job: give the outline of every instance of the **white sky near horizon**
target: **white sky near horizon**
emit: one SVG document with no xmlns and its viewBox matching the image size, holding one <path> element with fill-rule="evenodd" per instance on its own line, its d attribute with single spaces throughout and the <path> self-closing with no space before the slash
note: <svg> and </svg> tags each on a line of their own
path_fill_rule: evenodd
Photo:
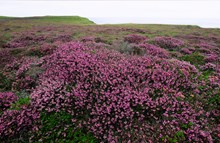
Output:
<svg viewBox="0 0 220 143">
<path fill-rule="evenodd" d="M 21 17 L 36 16 L 55 15 L 59 16 L 70 15 L 76 15 L 88 18 L 98 24 L 102 24 L 129 23 L 135 23 L 158 24 L 179 24 L 198 25 L 202 27 L 216 27 L 220 28 L 220 1 L 214 0 L 204 1 L 206 0 L 180 0 L 176 1 L 172 0 L 158 0 L 150 1 L 152 0 L 144 1 L 124 1 L 112 1 L 107 0 L 101 1 L 94 1 L 90 0 L 86 1 L 85 0 L 77 1 L 63 0 L 65 1 L 53 0 L 43 0 L 45 1 L 37 0 L 32 1 L 28 0 L 8 0 L 6 1 L 0 0 L 0 16 L 12 16 Z"/>
</svg>

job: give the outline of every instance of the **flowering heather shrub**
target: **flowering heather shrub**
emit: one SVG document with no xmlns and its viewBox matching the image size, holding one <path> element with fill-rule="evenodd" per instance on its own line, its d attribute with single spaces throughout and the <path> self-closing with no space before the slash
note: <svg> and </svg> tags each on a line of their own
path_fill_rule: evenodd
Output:
<svg viewBox="0 0 220 143">
<path fill-rule="evenodd" d="M 202 47 L 201 49 L 200 47 L 198 51 L 204 54 L 212 54 L 213 53 L 210 49 L 204 48 Z"/>
<path fill-rule="evenodd" d="M 93 51 L 95 55 L 96 51 L 96 50 L 104 48 L 109 48 L 109 45 L 104 43 L 88 42 L 84 43 L 85 46 L 86 44 L 86 46 L 95 48 L 97 49 Z"/>
<path fill-rule="evenodd" d="M 179 59 L 183 56 L 185 56 L 179 52 L 175 51 L 171 51 L 168 53 L 172 56 L 171 57 Z"/>
<path fill-rule="evenodd" d="M 203 41 L 207 40 L 207 37 L 202 36 L 198 36 L 201 34 L 197 35 L 190 35 L 186 34 L 188 35 L 179 35 L 178 38 L 179 38 L 187 40 L 187 42 L 189 42 L 190 44 L 201 43 L 199 42 Z"/>
<path fill-rule="evenodd" d="M 162 48 L 164 48 L 170 50 L 178 50 L 179 48 L 184 46 L 184 42 L 178 39 L 170 37 L 157 37 L 153 39 L 153 43 L 158 46 Z"/>
<path fill-rule="evenodd" d="M 35 87 L 37 83 L 37 80 L 42 71 L 41 65 L 43 61 L 35 57 L 26 57 L 19 60 L 16 60 L 10 64 L 6 65 L 4 71 L 9 72 L 11 73 L 7 76 L 13 81 L 12 88 L 15 90 L 24 90 L 31 91 L 31 89 Z"/>
<path fill-rule="evenodd" d="M 26 32 L 24 33 L 23 33 L 16 35 L 16 37 L 12 40 L 7 43 L 2 47 L 7 48 L 16 48 L 29 46 L 35 44 L 42 42 L 44 42 L 47 38 L 47 37 L 43 35 L 39 35 L 39 36 L 31 32 Z"/>
<path fill-rule="evenodd" d="M 216 70 L 216 65 L 211 63 L 207 63 L 199 68 L 202 70 Z"/>
<path fill-rule="evenodd" d="M 29 76 L 38 76 L 39 78 L 39 84 L 31 95 L 31 101 L 29 106 L 21 106 L 20 111 L 14 110 L 4 111 L 0 118 L 0 138 L 5 141 L 22 141 L 29 138 L 29 141 L 39 141 L 46 142 L 52 139 L 59 142 L 71 141 L 76 136 L 80 138 L 78 132 L 89 140 L 93 140 L 93 134 L 99 141 L 108 142 L 142 142 L 183 142 L 187 141 L 192 142 L 215 142 L 219 131 L 215 126 L 218 121 L 218 91 L 218 77 L 209 77 L 209 84 L 198 81 L 200 74 L 194 66 L 187 62 L 171 59 L 158 58 L 163 54 L 152 51 L 151 56 L 129 56 L 98 46 L 89 46 L 85 43 L 70 42 L 61 46 L 50 55 L 45 56 L 39 61 L 35 58 L 26 58 L 16 61 L 5 68 L 8 70 L 14 70 L 17 78 L 24 79 Z M 33 71 L 38 71 L 38 68 L 46 70 L 40 76 Z M 140 44 L 139 47 L 152 48 L 150 44 Z M 216 89 L 211 93 L 205 92 L 211 88 Z M 192 101 L 185 100 L 192 98 Z M 209 98 L 202 98 L 204 96 Z"/>
<path fill-rule="evenodd" d="M 85 37 L 84 39 L 83 37 L 81 41 L 84 42 L 90 42 L 101 43 L 105 43 L 105 40 L 101 39 L 103 38 L 97 37 Z"/>
<path fill-rule="evenodd" d="M 193 53 L 190 49 L 186 48 L 181 48 L 180 52 L 184 54 L 192 54 Z"/>
<path fill-rule="evenodd" d="M 15 59 L 11 54 L 9 50 L 0 50 L 0 58 L 1 56 L 0 60 L 0 64 L 1 62 L 0 68 L 3 68 L 6 64 L 11 62 Z"/>
<path fill-rule="evenodd" d="M 198 50 L 199 51 L 205 54 L 218 54 L 219 55 L 220 54 L 220 50 L 218 46 L 214 45 L 216 46 L 214 46 L 209 43 L 205 42 L 201 42 L 201 43 L 195 45 L 195 46 Z"/>
<path fill-rule="evenodd" d="M 216 30 L 209 31 L 198 28 L 198 32 L 189 26 L 183 28 L 184 32 L 177 38 L 165 37 L 159 37 L 159 45 L 154 41 L 157 37 L 151 41 L 147 40 L 144 36 L 133 34 L 123 37 L 123 33 L 134 33 L 147 34 L 151 37 L 158 33 L 154 30 L 140 28 L 134 28 L 103 26 L 81 26 L 77 25 L 61 26 L 52 25 L 44 26 L 37 24 L 25 32 L 11 33 L 16 27 L 0 35 L 0 44 L 12 49 L 1 49 L 0 54 L 0 102 L 1 106 L 0 111 L 0 142 L 121 142 L 147 142 L 152 143 L 156 142 L 179 143 L 184 142 L 219 143 L 220 133 L 220 59 L 220 39 Z M 71 40 L 80 38 L 82 34 L 91 36 L 81 39 L 82 44 Z M 10 41 L 6 44 L 8 32 L 12 36 Z M 21 25 L 18 31 L 23 30 L 26 25 Z M 206 37 L 201 35 L 212 33 L 214 34 Z M 164 36 L 171 33 L 161 31 Z M 100 34 L 103 37 L 95 37 Z"/>
<path fill-rule="evenodd" d="M 26 106 L 25 106 L 21 108 L 23 109 L 17 110 L 6 110 L 0 117 L 0 137 L 1 141 L 10 142 L 26 142 L 28 141 L 28 137 L 32 131 L 37 130 L 38 127 L 36 126 L 35 121 L 37 121 L 39 118 L 39 113 L 35 110 L 30 107 Z"/>
<path fill-rule="evenodd" d="M 209 132 L 209 129 L 203 129 L 207 122 L 206 118 L 202 118 L 203 113 L 198 113 L 186 102 L 178 99 L 188 98 L 191 91 L 193 93 L 196 88 L 196 76 L 198 73 L 197 69 L 189 63 L 176 60 L 167 60 L 149 57 L 139 57 L 133 56 L 127 57 L 114 51 L 110 51 L 106 49 L 98 49 L 94 55 L 94 48 L 88 48 L 79 43 L 72 42 L 64 45 L 59 48 L 51 55 L 47 57 L 46 64 L 44 65 L 47 69 L 40 79 L 40 84 L 31 95 L 32 100 L 31 105 L 35 107 L 39 112 L 43 111 L 49 113 L 64 111 L 71 115 L 73 124 L 80 128 L 85 128 L 93 134 L 100 140 L 109 142 L 114 141 L 154 141 L 158 142 L 163 139 L 168 141 L 168 138 L 175 138 L 179 132 L 183 132 L 184 137 L 178 140 L 187 140 L 197 142 L 201 142 L 212 141 L 212 137 Z M 180 127 L 184 124 L 188 124 L 190 121 L 194 124 L 188 129 Z M 206 134 L 202 134 L 204 131 Z"/>
<path fill-rule="evenodd" d="M 106 44 L 112 44 L 110 43 L 106 40 L 103 39 L 99 37 L 85 37 L 81 39 L 81 42 L 88 43 L 93 43 Z"/>
<path fill-rule="evenodd" d="M 220 62 L 219 56 L 215 54 L 208 54 L 206 55 L 204 60 L 207 62 Z"/>
<path fill-rule="evenodd" d="M 192 52 L 195 52 L 196 49 L 192 47 L 188 47 L 188 50 Z"/>
<path fill-rule="evenodd" d="M 66 42 L 70 42 L 72 40 L 72 36 L 69 34 L 58 34 L 58 35 L 50 40 L 53 42 L 57 41 Z"/>
<path fill-rule="evenodd" d="M 94 41 L 94 37 L 85 37 L 81 39 L 81 42 L 93 42 Z"/>
<path fill-rule="evenodd" d="M 57 46 L 55 44 L 51 44 L 45 43 L 40 46 L 41 47 L 31 48 L 27 49 L 26 54 L 28 56 L 35 56 L 42 57 L 46 55 L 52 54 L 55 48 L 56 50 Z"/>
<path fill-rule="evenodd" d="M 211 49 L 209 50 L 215 49 L 215 47 L 205 42 L 201 42 L 201 43 L 195 45 L 195 47 L 199 48 L 202 49 L 200 48 L 207 49 Z"/>
<path fill-rule="evenodd" d="M 39 76 L 42 72 L 43 70 L 40 66 L 42 62 L 43 61 L 31 61 L 30 62 L 26 64 L 22 64 L 16 73 L 16 80 L 13 84 L 14 89 L 18 89 L 16 90 L 23 89 L 23 90 L 26 89 L 28 91 L 32 90 L 32 88 L 33 88 L 37 85 L 37 81 Z"/>
<path fill-rule="evenodd" d="M 197 103 L 194 105 L 201 108 L 203 108 L 206 113 L 206 116 L 208 120 L 210 126 L 212 126 L 210 131 L 208 131 L 212 134 L 213 138 L 218 138 L 216 141 L 218 142 L 219 138 L 219 132 L 219 128 L 215 128 L 218 126 L 219 126 L 220 118 L 219 119 L 220 111 L 219 107 L 220 101 L 220 96 L 219 98 L 220 90 L 220 78 L 214 75 L 210 76 L 209 75 L 208 79 L 202 80 L 200 84 L 199 85 L 199 92 L 202 93 L 196 100 Z"/>
<path fill-rule="evenodd" d="M 158 47 L 150 44 L 141 44 L 139 45 L 142 49 L 143 47 L 146 51 L 146 55 L 156 56 L 162 58 L 168 58 L 169 57 L 169 53 L 164 49 Z"/>
<path fill-rule="evenodd" d="M 135 34 L 131 34 L 124 37 L 124 42 L 132 43 L 136 43 L 136 44 L 144 42 L 146 39 L 147 41 L 147 37 L 140 35 Z"/>
<path fill-rule="evenodd" d="M 10 92 L 0 92 L 0 113 L 6 110 L 12 106 L 10 105 L 18 100 L 18 98 L 14 93 Z"/>
</svg>

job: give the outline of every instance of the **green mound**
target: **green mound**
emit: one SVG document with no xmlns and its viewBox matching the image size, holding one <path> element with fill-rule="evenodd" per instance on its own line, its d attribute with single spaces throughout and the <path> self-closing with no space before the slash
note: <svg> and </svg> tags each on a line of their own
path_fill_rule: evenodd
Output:
<svg viewBox="0 0 220 143">
<path fill-rule="evenodd" d="M 14 18 L 13 17 L 1 16 L 0 15 L 0 20 L 6 20 Z"/>
<path fill-rule="evenodd" d="M 10 17 L 0 16 L 0 20 L 6 20 L 10 19 L 15 20 L 19 20 L 23 21 L 24 20 L 29 22 L 46 23 L 52 23 L 69 24 L 95 24 L 95 23 L 87 18 L 76 16 L 50 16 L 34 17 L 24 17 L 20 18 L 16 17 Z"/>
</svg>

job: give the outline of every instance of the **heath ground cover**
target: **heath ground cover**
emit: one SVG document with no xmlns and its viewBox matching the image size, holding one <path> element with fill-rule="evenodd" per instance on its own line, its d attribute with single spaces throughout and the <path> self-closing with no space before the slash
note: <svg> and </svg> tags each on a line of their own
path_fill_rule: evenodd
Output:
<svg viewBox="0 0 220 143">
<path fill-rule="evenodd" d="M 151 143 L 158 142 L 165 142 L 169 143 L 184 142 L 218 143 L 220 136 L 220 105 L 220 37 L 218 29 L 204 29 L 192 26 L 141 25 L 96 25 L 83 19 L 83 26 L 79 21 L 73 24 L 56 22 L 57 18 L 31 20 L 15 19 L 5 20 L 0 28 L 2 32 L 0 42 L 0 117 L 0 142 L 112 142 L 147 142 Z M 12 21 L 24 24 L 19 26 Z"/>
</svg>

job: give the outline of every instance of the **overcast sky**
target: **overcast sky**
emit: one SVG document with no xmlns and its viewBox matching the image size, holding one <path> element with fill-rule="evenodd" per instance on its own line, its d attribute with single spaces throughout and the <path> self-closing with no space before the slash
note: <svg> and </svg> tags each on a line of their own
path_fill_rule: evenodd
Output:
<svg viewBox="0 0 220 143">
<path fill-rule="evenodd" d="M 115 1 L 106 1 L 108 0 L 100 1 L 87 1 L 83 0 L 79 1 L 73 1 L 65 0 L 61 1 L 55 0 L 43 0 L 45 1 L 37 0 L 32 1 L 28 0 L 0 0 L 0 15 L 5 16 L 15 16 L 20 17 L 33 16 L 56 15 L 76 15 L 86 17 L 99 24 L 112 23 L 145 23 L 150 24 L 154 23 L 167 24 L 185 24 L 198 25 L 204 27 L 220 27 L 220 1 L 216 0 L 176 0 L 169 0 L 135 1 Z"/>
</svg>

